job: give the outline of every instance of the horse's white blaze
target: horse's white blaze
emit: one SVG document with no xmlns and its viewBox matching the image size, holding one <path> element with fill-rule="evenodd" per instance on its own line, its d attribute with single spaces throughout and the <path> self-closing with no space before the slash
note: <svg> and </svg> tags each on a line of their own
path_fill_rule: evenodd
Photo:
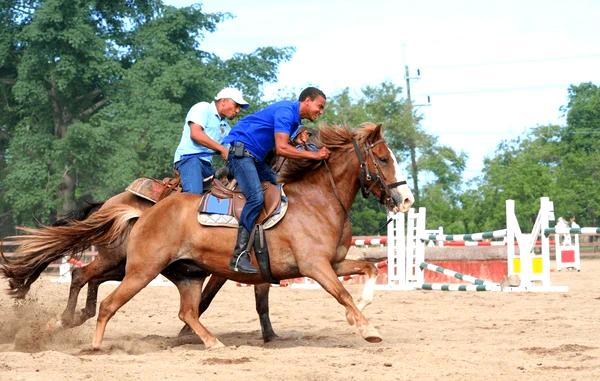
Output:
<svg viewBox="0 0 600 381">
<path fill-rule="evenodd" d="M 411 190 L 407 184 L 403 184 L 398 186 L 394 189 L 398 191 L 402 197 L 402 204 L 393 211 L 406 212 L 414 202 L 414 197 Z M 389 151 L 394 163 L 395 175 L 396 181 L 405 181 L 406 183 L 406 178 L 403 172 L 400 168 L 399 164 L 390 148 L 388 147 Z"/>
</svg>

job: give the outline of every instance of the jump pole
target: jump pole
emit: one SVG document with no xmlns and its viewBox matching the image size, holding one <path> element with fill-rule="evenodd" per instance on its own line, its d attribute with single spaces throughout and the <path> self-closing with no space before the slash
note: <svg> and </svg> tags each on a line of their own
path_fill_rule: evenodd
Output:
<svg viewBox="0 0 600 381">
<path fill-rule="evenodd" d="M 476 285 L 498 286 L 498 284 L 494 282 L 474 277 L 470 275 L 463 274 L 443 267 L 425 262 L 420 263 L 420 268 L 423 270 L 427 269 L 428 270 L 438 272 L 443 274 L 449 277 L 453 277 L 460 280 Z"/>
<path fill-rule="evenodd" d="M 427 283 L 423 283 L 420 288 L 423 290 L 453 291 L 500 291 L 500 286 L 498 285 L 494 286 L 490 285 L 484 285 L 462 284 L 449 284 Z"/>
</svg>

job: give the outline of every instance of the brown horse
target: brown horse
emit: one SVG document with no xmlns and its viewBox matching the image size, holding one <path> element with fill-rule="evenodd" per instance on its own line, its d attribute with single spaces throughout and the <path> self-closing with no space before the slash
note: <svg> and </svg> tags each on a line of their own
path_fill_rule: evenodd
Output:
<svg viewBox="0 0 600 381">
<path fill-rule="evenodd" d="M 360 311 L 372 300 L 377 268 L 366 261 L 345 260 L 350 241 L 348 211 L 359 189 L 365 194 L 372 193 L 391 210 L 406 211 L 414 201 L 412 195 L 401 175 L 396 161 L 383 139 L 380 126 L 366 124 L 354 132 L 344 127 L 320 127 L 320 143 L 330 148 L 332 154 L 327 163 L 298 160 L 287 160 L 281 174 L 289 201 L 288 215 L 266 234 L 271 254 L 271 269 L 274 276 L 280 279 L 308 276 L 316 280 L 346 308 L 346 316 L 349 324 L 356 324 L 361 334 L 367 341 L 377 342 L 382 339 Z M 143 214 L 139 208 L 123 205 L 109 207 L 99 211 L 80 223 L 61 231 L 60 237 L 45 230 L 31 231 L 30 238 L 38 242 L 28 246 L 26 238 L 23 242 L 23 249 L 36 252 L 57 240 L 70 240 L 71 245 L 83 242 L 113 246 L 130 226 L 128 220 L 141 217 L 130 232 L 127 258 L 126 273 L 122 283 L 101 303 L 93 346 L 99 349 L 107 322 L 117 310 L 162 271 L 181 259 L 195 264 L 205 272 L 242 282 L 257 284 L 262 282 L 261 276 L 235 273 L 228 270 L 228 260 L 235 237 L 233 229 L 199 226 L 196 221 L 196 212 L 200 197 L 190 194 L 177 194 L 167 198 Z M 223 345 L 200 324 L 198 306 L 203 278 L 200 271 L 195 279 L 177 284 L 181 297 L 179 315 L 198 335 L 208 348 Z M 365 274 L 369 277 L 357 307 L 337 277 L 352 274 Z M 19 272 L 18 266 L 10 269 L 8 276 Z M 28 265 L 35 267 L 36 260 L 32 259 Z"/>
<path fill-rule="evenodd" d="M 125 274 L 127 238 L 130 229 L 125 229 L 119 240 L 112 244 L 97 245 L 98 254 L 94 261 L 80 268 L 74 267 L 71 273 L 71 281 L 67 305 L 61 316 L 60 326 L 68 328 L 79 326 L 96 314 L 97 295 L 100 284 L 107 281 L 121 281 Z M 51 262 L 67 254 L 66 248 L 71 242 L 52 237 L 55 245 L 45 246 L 43 250 L 26 251 L 26 247 L 31 247 L 35 242 L 47 244 L 49 237 L 48 233 L 55 232 L 54 236 L 61 237 L 62 228 L 56 229 L 45 228 L 46 234 L 13 237 L 17 243 L 21 243 L 17 250 L 18 258 L 9 261 L 3 268 L 5 275 L 10 278 L 10 285 L 13 295 L 18 298 L 24 298 L 31 285 Z M 92 204 L 56 222 L 52 227 L 66 227 L 86 218 L 91 212 L 119 205 L 128 205 L 143 211 L 150 208 L 154 203 L 129 192 L 123 192 L 112 197 L 103 203 Z M 270 284 L 264 283 L 255 285 L 256 310 L 259 316 L 263 341 L 268 342 L 277 337 L 270 322 L 268 300 Z M 207 274 L 189 261 L 178 261 L 163 270 L 162 274 L 175 284 L 199 275 L 204 278 Z M 199 310 L 201 314 L 206 310 L 227 279 L 212 275 L 203 290 Z M 85 307 L 78 312 L 75 311 L 79 293 L 86 284 L 88 285 Z M 74 237 L 79 243 L 77 247 L 79 251 L 88 249 L 93 243 Z M 193 333 L 187 325 L 181 330 L 180 335 Z M 138 218 L 130 218 L 129 223 L 133 225 Z M 36 266 L 28 265 L 34 257 Z M 35 229 L 29 232 L 39 231 Z M 40 261 L 42 255 L 44 260 Z"/>
<path fill-rule="evenodd" d="M 325 164 L 302 160 L 287 160 L 280 175 L 290 202 L 286 217 L 267 233 L 272 275 L 276 278 L 282 279 L 306 276 L 315 280 L 341 304 L 346 308 L 346 318 L 350 324 L 355 324 L 363 338 L 370 342 L 380 342 L 382 337 L 364 316 L 338 278 L 343 275 L 367 274 L 369 278 L 359 304 L 362 308 L 372 300 L 377 268 L 367 261 L 345 260 L 346 250 L 341 244 L 348 212 L 359 189 L 372 193 L 391 210 L 407 211 L 414 199 L 399 170 L 396 160 L 385 142 L 379 125 L 367 124 L 354 131 L 344 127 L 319 127 L 319 142 L 331 150 L 331 156 Z M 263 282 L 260 274 L 245 274 L 229 271 L 228 262 L 235 236 L 234 229 L 200 226 L 196 219 L 199 197 L 189 194 L 176 194 L 165 199 L 142 215 L 131 231 L 127 257 L 126 274 L 122 282 L 100 305 L 96 330 L 92 346 L 96 349 L 100 348 L 107 323 L 116 311 L 143 288 L 168 265 L 180 259 L 189 259 L 209 273 L 246 283 L 255 284 Z M 224 345 L 200 323 L 198 311 L 200 287 L 191 283 L 178 287 L 180 294 L 180 318 L 190 326 L 208 349 Z M 134 211 L 130 208 L 115 208 L 112 218 L 116 221 Z"/>
</svg>

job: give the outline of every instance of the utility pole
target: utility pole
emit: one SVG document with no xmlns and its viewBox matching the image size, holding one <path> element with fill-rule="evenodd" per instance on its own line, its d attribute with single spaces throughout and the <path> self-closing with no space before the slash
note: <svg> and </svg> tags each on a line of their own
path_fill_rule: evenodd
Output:
<svg viewBox="0 0 600 381">
<path fill-rule="evenodd" d="M 415 200 L 415 206 L 419 206 L 420 202 L 418 182 L 418 173 L 416 148 L 417 144 L 417 134 L 418 136 L 416 125 L 413 114 L 413 106 L 411 97 L 410 84 L 410 79 L 418 79 L 421 71 L 417 70 L 417 77 L 410 78 L 408 65 L 405 65 L 405 74 L 407 98 L 410 125 L 409 136 L 406 137 L 406 144 L 409 148 L 409 152 L 411 163 L 411 174 L 413 181 L 412 189 Z"/>
</svg>

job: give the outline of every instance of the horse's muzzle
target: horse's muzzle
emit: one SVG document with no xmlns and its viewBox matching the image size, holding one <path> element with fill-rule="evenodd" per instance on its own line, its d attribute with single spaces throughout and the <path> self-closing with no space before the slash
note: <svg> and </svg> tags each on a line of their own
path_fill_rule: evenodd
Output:
<svg viewBox="0 0 600 381">
<path fill-rule="evenodd" d="M 399 189 L 394 189 L 391 193 L 391 197 L 393 201 L 393 206 L 392 210 L 394 213 L 403 212 L 407 212 L 414 203 L 414 197 L 408 186 L 404 186 Z"/>
</svg>

